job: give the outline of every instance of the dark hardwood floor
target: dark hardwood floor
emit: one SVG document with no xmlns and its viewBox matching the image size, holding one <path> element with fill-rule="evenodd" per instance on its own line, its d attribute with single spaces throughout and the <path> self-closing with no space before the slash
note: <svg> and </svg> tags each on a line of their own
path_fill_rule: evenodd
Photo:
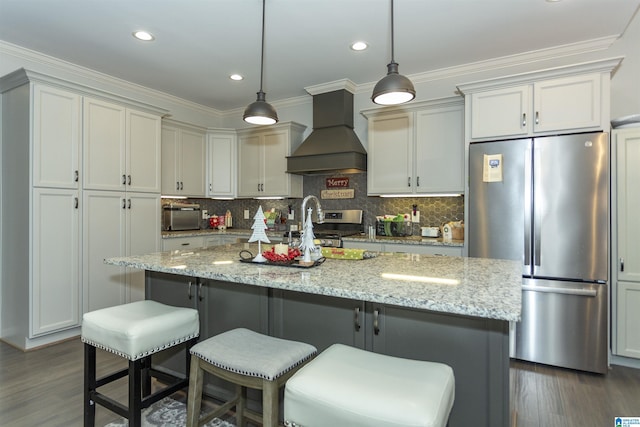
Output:
<svg viewBox="0 0 640 427">
<path fill-rule="evenodd" d="M 614 365 L 606 376 L 579 372 L 523 362 L 512 361 L 510 378 L 512 426 L 525 427 L 612 427 L 614 416 L 640 416 L 640 370 Z M 0 426 L 24 427 L 45 426 L 49 427 L 82 426 L 82 415 L 83 349 L 79 338 L 30 352 L 22 352 L 0 341 Z M 109 353 L 98 351 L 98 376 L 126 366 L 126 361 Z M 126 379 L 104 388 L 113 397 L 120 400 L 126 398 Z M 98 406 L 96 426 L 103 426 L 119 417 Z"/>
</svg>

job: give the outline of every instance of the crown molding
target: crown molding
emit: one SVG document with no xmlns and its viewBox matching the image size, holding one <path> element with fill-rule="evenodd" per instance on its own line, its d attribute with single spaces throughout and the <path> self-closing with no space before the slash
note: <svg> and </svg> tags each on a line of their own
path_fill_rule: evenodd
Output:
<svg viewBox="0 0 640 427">
<path fill-rule="evenodd" d="M 61 73 L 71 74 L 80 78 L 89 80 L 105 86 L 118 88 L 124 91 L 131 92 L 150 98 L 158 99 L 169 103 L 176 104 L 188 109 L 194 110 L 207 115 L 219 116 L 223 113 L 219 110 L 196 103 L 156 90 L 152 89 L 121 79 L 78 65 L 51 56 L 0 40 L 0 55 L 5 55 L 14 57 L 20 60 L 38 64 L 55 70 Z M 92 88 L 92 89 L 105 92 L 99 89 Z"/>
<path fill-rule="evenodd" d="M 501 57 L 445 68 L 430 71 L 411 75 L 407 75 L 414 84 L 424 83 L 453 77 L 500 70 L 507 68 L 533 64 L 555 59 L 608 49 L 619 37 L 619 35 L 615 35 L 563 45 Z M 368 92 L 372 90 L 376 82 L 357 85 L 357 92 Z"/>
<path fill-rule="evenodd" d="M 341 79 L 341 80 L 305 87 L 305 89 L 311 96 L 324 93 L 331 92 L 338 90 L 346 90 L 352 93 L 355 93 L 357 89 L 357 85 L 348 79 Z"/>
</svg>

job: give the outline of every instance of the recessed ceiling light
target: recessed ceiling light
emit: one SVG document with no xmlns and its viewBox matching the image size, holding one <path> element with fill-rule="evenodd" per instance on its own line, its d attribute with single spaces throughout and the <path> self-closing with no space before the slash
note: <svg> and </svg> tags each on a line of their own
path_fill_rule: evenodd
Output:
<svg viewBox="0 0 640 427">
<path fill-rule="evenodd" d="M 239 81 L 244 79 L 244 77 L 242 75 L 238 74 L 233 74 L 229 76 L 230 79 L 235 81 Z"/>
<path fill-rule="evenodd" d="M 367 49 L 368 45 L 366 42 L 361 41 L 357 41 L 353 43 L 352 42 L 351 49 L 357 51 L 361 51 Z"/>
<path fill-rule="evenodd" d="M 141 31 L 135 31 L 133 34 L 134 37 L 140 40 L 145 41 L 152 41 L 156 38 L 150 33 L 145 31 L 139 30 Z"/>
</svg>

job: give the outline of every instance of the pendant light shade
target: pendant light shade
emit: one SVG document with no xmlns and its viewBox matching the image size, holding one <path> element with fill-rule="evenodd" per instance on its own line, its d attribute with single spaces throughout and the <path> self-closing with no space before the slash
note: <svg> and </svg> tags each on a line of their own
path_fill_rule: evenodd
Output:
<svg viewBox="0 0 640 427">
<path fill-rule="evenodd" d="M 410 101 L 415 98 L 415 89 L 411 81 L 406 77 L 398 73 L 398 64 L 394 59 L 394 9 L 393 0 L 391 0 L 391 62 L 387 65 L 388 71 L 387 75 L 379 81 L 375 86 L 371 98 L 374 103 L 382 105 L 395 105 L 404 103 Z"/>
<path fill-rule="evenodd" d="M 265 0 L 263 0 L 262 21 L 262 38 L 261 59 L 260 82 L 260 89 L 257 93 L 257 100 L 249 105 L 245 110 L 243 116 L 243 120 L 251 124 L 264 125 L 269 125 L 277 123 L 278 119 L 276 111 L 273 106 L 266 102 L 266 98 L 265 93 L 262 88 L 263 84 L 264 52 L 265 5 Z"/>
</svg>

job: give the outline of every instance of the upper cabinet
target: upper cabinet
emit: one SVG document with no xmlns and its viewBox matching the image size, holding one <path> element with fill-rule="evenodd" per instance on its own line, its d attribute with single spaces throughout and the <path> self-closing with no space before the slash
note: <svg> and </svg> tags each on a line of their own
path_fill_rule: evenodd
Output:
<svg viewBox="0 0 640 427">
<path fill-rule="evenodd" d="M 130 109 L 120 105 L 96 99 L 84 98 L 84 189 L 145 192 L 160 192 L 160 133 L 161 121 L 160 116 Z"/>
<path fill-rule="evenodd" d="M 235 130 L 209 130 L 207 134 L 207 169 L 206 192 L 207 197 L 212 197 L 235 198 L 237 194 L 237 139 Z"/>
<path fill-rule="evenodd" d="M 286 173 L 287 165 L 287 158 L 302 141 L 302 136 L 305 126 L 291 122 L 267 126 L 238 130 L 238 197 L 302 197 L 302 176 Z"/>
<path fill-rule="evenodd" d="M 474 140 L 535 136 L 563 132 L 592 131 L 609 130 L 609 109 L 610 73 L 619 63 L 621 59 L 613 59 L 519 75 L 458 86 L 459 91 L 465 95 L 466 103 L 466 119 L 467 139 Z"/>
<path fill-rule="evenodd" d="M 80 95 L 67 91 L 39 84 L 34 84 L 33 91 L 33 186 L 75 189 L 79 189 L 80 173 L 80 158 L 82 119 L 82 103 Z"/>
<path fill-rule="evenodd" d="M 206 133 L 204 129 L 180 123 L 165 121 L 162 127 L 162 195 L 169 195 L 187 196 L 196 197 L 205 197 L 206 150 Z"/>
<path fill-rule="evenodd" d="M 362 112 L 368 119 L 368 161 L 367 186 L 369 195 L 412 195 L 454 193 L 464 193 L 464 134 L 463 101 L 458 97 L 412 104 L 404 107 L 391 109 L 379 108 Z"/>
</svg>

